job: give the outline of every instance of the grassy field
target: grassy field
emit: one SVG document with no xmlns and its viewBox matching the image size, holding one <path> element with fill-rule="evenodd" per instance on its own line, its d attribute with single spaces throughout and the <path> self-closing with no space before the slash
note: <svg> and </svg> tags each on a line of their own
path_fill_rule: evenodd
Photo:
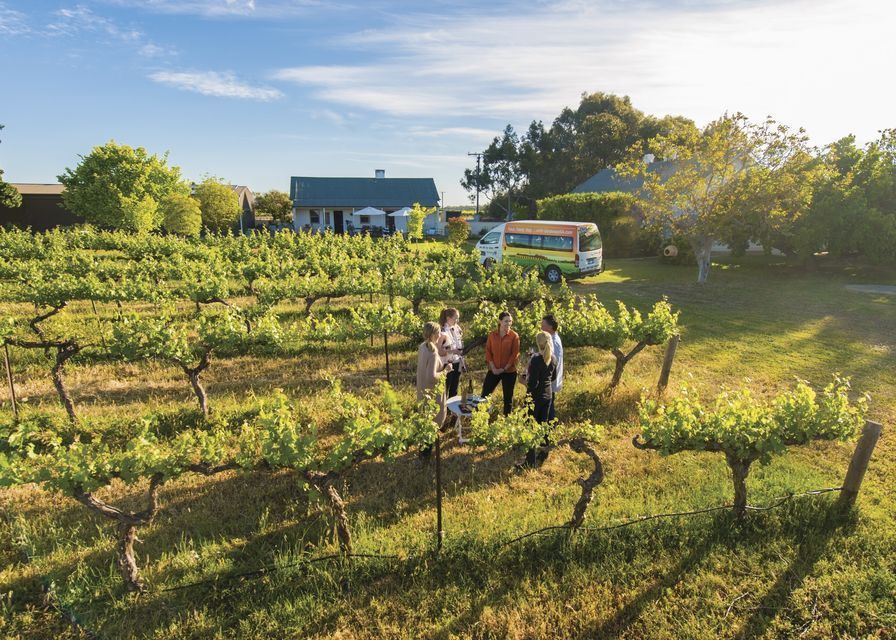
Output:
<svg viewBox="0 0 896 640">
<path fill-rule="evenodd" d="M 474 637 L 479 638 L 889 638 L 896 635 L 896 454 L 891 435 L 896 421 L 896 296 L 850 292 L 844 285 L 855 283 L 896 284 L 896 272 L 829 264 L 809 272 L 778 259 L 751 257 L 717 263 L 705 287 L 694 285 L 695 268 L 662 266 L 654 260 L 618 260 L 604 274 L 574 283 L 573 289 L 645 308 L 664 295 L 681 311 L 682 336 L 669 393 L 686 383 L 707 394 L 744 385 L 765 396 L 790 386 L 796 376 L 821 386 L 836 372 L 851 376 L 854 390 L 871 394 L 871 417 L 886 425 L 854 516 L 834 517 L 834 493 L 798 499 L 738 523 L 725 511 L 691 517 L 655 520 L 616 530 L 547 534 L 504 546 L 515 535 L 568 520 L 587 461 L 566 449 L 553 453 L 541 469 L 517 473 L 515 455 L 490 456 L 446 440 L 443 465 L 446 541 L 441 555 L 432 554 L 435 519 L 433 468 L 412 456 L 363 464 L 346 479 L 344 494 L 348 501 L 356 552 L 397 556 L 306 564 L 301 561 L 335 551 L 327 512 L 286 473 L 189 477 L 164 485 L 160 517 L 140 534 L 139 557 L 150 589 L 143 596 L 124 596 L 113 562 L 111 529 L 73 501 L 32 488 L 0 491 L 0 636 L 15 638 L 256 638 Z M 588 522 L 594 528 L 651 513 L 705 508 L 730 502 L 730 485 L 722 456 L 683 453 L 666 458 L 631 447 L 637 398 L 655 385 L 663 352 L 656 348 L 640 354 L 626 370 L 622 388 L 610 400 L 599 395 L 612 374 L 612 357 L 591 348 L 566 351 L 566 384 L 557 404 L 560 420 L 589 418 L 608 425 L 600 450 L 607 476 L 596 492 Z M 381 346 L 354 344 L 269 358 L 243 357 L 216 362 L 206 377 L 214 411 L 239 412 L 250 393 L 262 397 L 278 387 L 303 400 L 310 415 L 325 416 L 329 409 L 316 395 L 328 375 L 340 375 L 349 389 L 362 390 L 384 374 Z M 86 420 L 110 424 L 148 410 L 192 412 L 189 389 L 175 368 L 87 361 L 72 367 L 68 381 Z M 840 485 L 853 445 L 825 443 L 788 451 L 766 467 L 756 465 L 748 480 L 751 504 L 765 505 L 790 492 Z M 17 386 L 29 410 L 61 414 L 42 359 L 14 352 Z M 399 344 L 393 354 L 393 381 L 410 387 L 415 344 Z M 472 361 L 477 388 L 484 369 L 481 349 Z M 259 576 L 231 577 L 264 566 L 279 568 Z M 120 488 L 102 494 L 121 499 Z"/>
</svg>

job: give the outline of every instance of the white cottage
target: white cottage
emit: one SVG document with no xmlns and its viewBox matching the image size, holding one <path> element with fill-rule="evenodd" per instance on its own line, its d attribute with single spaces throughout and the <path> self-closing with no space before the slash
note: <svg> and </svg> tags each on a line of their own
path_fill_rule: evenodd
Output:
<svg viewBox="0 0 896 640">
<path fill-rule="evenodd" d="M 337 233 L 377 229 L 407 231 L 405 214 L 389 215 L 412 207 L 415 202 L 427 208 L 439 206 L 438 194 L 433 178 L 386 178 L 384 170 L 377 170 L 373 178 L 291 177 L 290 196 L 293 202 L 293 226 L 296 231 L 307 230 L 321 231 L 329 229 Z M 438 227 L 438 219 L 428 215 L 423 228 Z"/>
</svg>

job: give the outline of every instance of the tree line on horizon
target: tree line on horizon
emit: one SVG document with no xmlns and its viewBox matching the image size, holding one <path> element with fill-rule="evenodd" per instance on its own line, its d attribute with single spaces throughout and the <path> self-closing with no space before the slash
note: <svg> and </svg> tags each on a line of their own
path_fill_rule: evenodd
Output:
<svg viewBox="0 0 896 640">
<path fill-rule="evenodd" d="M 572 188 L 603 169 L 612 168 L 633 186 L 629 207 L 620 207 L 619 193 L 596 194 L 577 215 L 573 196 L 564 208 L 578 219 L 596 221 L 619 215 L 634 216 L 646 229 L 687 246 L 696 258 L 699 282 L 707 280 L 712 244 L 722 241 L 738 253 L 750 242 L 808 259 L 823 251 L 835 257 L 860 257 L 875 262 L 896 262 L 896 129 L 883 129 L 877 139 L 860 147 L 853 134 L 820 148 L 810 145 L 805 130 L 791 128 L 770 118 L 755 123 L 741 113 L 725 114 L 702 128 L 683 116 L 649 116 L 634 107 L 629 97 L 595 92 L 583 95 L 578 108 L 564 108 L 549 126 L 535 120 L 521 136 L 510 124 L 481 152 L 481 166 L 466 169 L 461 184 L 470 193 L 482 192 L 490 199 L 489 212 L 500 217 L 541 217 L 546 204 L 566 198 Z M 648 154 L 666 165 L 660 171 L 643 161 Z"/>
</svg>

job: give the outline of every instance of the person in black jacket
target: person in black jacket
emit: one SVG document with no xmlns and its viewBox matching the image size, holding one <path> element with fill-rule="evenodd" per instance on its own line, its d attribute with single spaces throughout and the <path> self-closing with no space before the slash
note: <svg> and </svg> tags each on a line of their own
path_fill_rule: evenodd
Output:
<svg viewBox="0 0 896 640">
<path fill-rule="evenodd" d="M 547 332 L 541 331 L 536 336 L 536 342 L 537 352 L 530 358 L 526 374 L 527 390 L 533 401 L 533 413 L 536 421 L 540 424 L 548 422 L 552 398 L 552 383 L 557 377 L 557 362 L 553 352 L 553 342 L 551 336 Z M 532 448 L 527 454 L 526 462 L 530 466 L 540 466 L 547 457 L 547 450 L 543 448 L 537 450 Z M 548 444 L 545 438 L 544 446 Z"/>
</svg>

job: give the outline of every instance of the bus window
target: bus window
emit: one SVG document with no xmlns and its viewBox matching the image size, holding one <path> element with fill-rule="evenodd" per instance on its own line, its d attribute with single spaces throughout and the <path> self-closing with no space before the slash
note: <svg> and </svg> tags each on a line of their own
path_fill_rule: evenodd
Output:
<svg viewBox="0 0 896 640">
<path fill-rule="evenodd" d="M 543 243 L 542 248 L 546 250 L 559 251 L 572 251 L 573 247 L 573 238 L 568 236 L 542 236 L 542 241 Z"/>
<path fill-rule="evenodd" d="M 509 233 L 505 235 L 506 239 L 506 244 L 508 247 L 521 248 L 528 248 L 532 247 L 532 236 L 528 234 Z"/>
<path fill-rule="evenodd" d="M 586 252 L 595 251 L 602 248 L 602 240 L 598 228 L 594 224 L 590 225 L 579 227 L 579 252 Z"/>
</svg>

